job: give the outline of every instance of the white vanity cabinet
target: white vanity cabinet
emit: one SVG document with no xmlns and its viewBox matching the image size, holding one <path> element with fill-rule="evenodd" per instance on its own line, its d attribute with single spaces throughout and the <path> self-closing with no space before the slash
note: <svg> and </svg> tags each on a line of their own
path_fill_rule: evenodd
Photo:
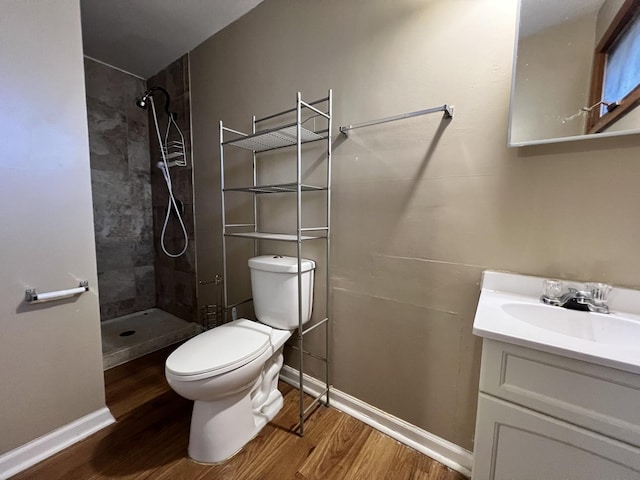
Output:
<svg viewBox="0 0 640 480">
<path fill-rule="evenodd" d="M 474 453 L 473 480 L 640 480 L 640 375 L 546 352 L 486 338 L 483 341 L 480 387 Z"/>
</svg>

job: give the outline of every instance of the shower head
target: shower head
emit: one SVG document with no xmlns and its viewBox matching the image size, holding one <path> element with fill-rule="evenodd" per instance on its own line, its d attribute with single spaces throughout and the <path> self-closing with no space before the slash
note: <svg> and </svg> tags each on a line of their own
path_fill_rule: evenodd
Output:
<svg viewBox="0 0 640 480">
<path fill-rule="evenodd" d="M 165 98 L 165 112 L 172 117 L 176 119 L 176 114 L 169 111 L 170 100 L 170 96 L 166 89 L 162 87 L 158 86 L 153 86 L 144 93 L 142 97 L 138 98 L 136 101 L 136 105 L 142 109 L 146 109 L 149 103 L 149 98 L 153 96 L 158 91 L 164 94 Z"/>
<path fill-rule="evenodd" d="M 150 95 L 149 94 L 145 94 L 144 96 L 138 99 L 137 98 L 136 105 L 139 107 L 143 109 L 146 109 L 148 104 L 147 103 L 148 99 Z"/>
</svg>

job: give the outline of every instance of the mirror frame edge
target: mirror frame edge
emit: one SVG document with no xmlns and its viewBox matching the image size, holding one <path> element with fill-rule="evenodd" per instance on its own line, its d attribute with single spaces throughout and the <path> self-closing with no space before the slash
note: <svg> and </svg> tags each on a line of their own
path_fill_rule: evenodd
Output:
<svg viewBox="0 0 640 480">
<path fill-rule="evenodd" d="M 513 99 L 515 88 L 517 59 L 519 39 L 521 7 L 522 0 L 517 0 L 516 9 L 514 39 L 512 58 L 512 74 L 510 86 L 509 105 L 509 113 L 507 137 L 507 147 L 516 147 L 520 145 L 512 142 L 513 105 L 514 105 Z"/>
</svg>

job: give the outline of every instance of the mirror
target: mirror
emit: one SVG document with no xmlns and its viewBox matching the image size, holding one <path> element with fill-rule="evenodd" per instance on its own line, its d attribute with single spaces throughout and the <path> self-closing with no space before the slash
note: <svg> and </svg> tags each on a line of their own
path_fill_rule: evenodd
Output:
<svg viewBox="0 0 640 480">
<path fill-rule="evenodd" d="M 511 95 L 509 134 L 509 147 L 568 141 L 597 137 L 640 133 L 640 108 L 636 108 L 640 99 L 629 94 L 619 101 L 597 105 L 598 100 L 603 100 L 603 79 L 597 80 L 597 65 L 605 62 L 621 37 L 631 30 L 640 4 L 639 0 L 519 0 L 518 24 Z M 634 65 L 638 72 L 638 38 L 635 49 L 630 51 L 629 61 L 623 61 L 622 65 Z M 606 122 L 597 123 L 608 113 L 612 113 Z M 640 84 L 633 79 L 635 90 L 640 90 Z M 629 16 L 623 21 L 624 14 Z M 608 50 L 602 50 L 604 44 Z"/>
</svg>

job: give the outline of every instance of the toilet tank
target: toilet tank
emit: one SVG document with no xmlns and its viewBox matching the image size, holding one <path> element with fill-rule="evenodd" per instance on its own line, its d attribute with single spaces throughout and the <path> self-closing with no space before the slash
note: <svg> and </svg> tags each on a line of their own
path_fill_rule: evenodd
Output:
<svg viewBox="0 0 640 480">
<path fill-rule="evenodd" d="M 277 255 L 264 255 L 250 258 L 248 262 L 250 270 L 253 299 L 256 316 L 259 321 L 274 328 L 286 330 L 293 330 L 298 328 L 298 257 L 289 257 Z M 311 316 L 313 301 L 313 291 L 315 262 L 307 259 L 301 259 L 302 301 L 302 323 L 308 322 Z"/>
</svg>

